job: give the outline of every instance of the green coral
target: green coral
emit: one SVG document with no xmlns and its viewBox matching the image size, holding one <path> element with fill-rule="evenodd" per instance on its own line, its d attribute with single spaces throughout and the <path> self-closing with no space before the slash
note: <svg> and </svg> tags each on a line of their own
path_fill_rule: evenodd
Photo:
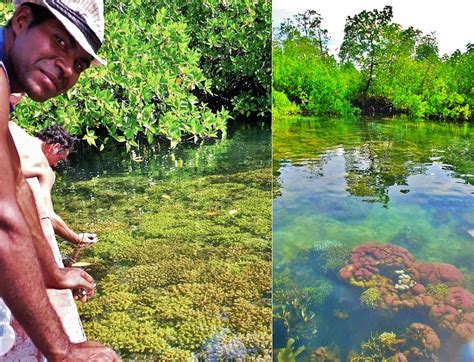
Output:
<svg viewBox="0 0 474 362">
<path fill-rule="evenodd" d="M 390 351 L 395 351 L 395 349 L 396 345 L 400 343 L 400 341 L 397 337 L 397 335 L 393 332 L 384 332 L 378 336 L 378 338 L 381 344 L 387 349 L 392 350 Z"/>
<path fill-rule="evenodd" d="M 252 333 L 263 330 L 271 326 L 262 325 L 262 321 L 270 321 L 272 317 L 272 309 L 270 304 L 266 305 L 260 305 L 256 303 L 252 303 L 243 298 L 239 298 L 233 303 L 232 307 L 228 310 L 229 318 L 229 322 L 238 333 Z"/>
<path fill-rule="evenodd" d="M 340 241 L 330 240 L 322 240 L 317 242 L 313 246 L 313 250 L 316 254 L 316 261 L 318 266 L 321 270 L 325 272 L 332 271 L 337 271 L 344 266 L 350 254 L 351 250 L 350 246 L 344 245 Z"/>
<path fill-rule="evenodd" d="M 449 286 L 443 283 L 437 283 L 435 284 L 431 284 L 427 285 L 426 289 L 428 294 L 432 295 L 436 300 L 444 300 L 448 293 Z"/>
<path fill-rule="evenodd" d="M 361 304 L 366 307 L 371 308 L 377 308 L 382 297 L 380 290 L 374 287 L 371 287 L 366 290 L 361 294 L 360 299 Z"/>
</svg>

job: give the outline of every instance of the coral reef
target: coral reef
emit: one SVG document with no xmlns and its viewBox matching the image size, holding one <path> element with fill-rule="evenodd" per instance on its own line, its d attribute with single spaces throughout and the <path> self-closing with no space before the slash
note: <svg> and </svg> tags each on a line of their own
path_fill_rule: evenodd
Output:
<svg viewBox="0 0 474 362">
<path fill-rule="evenodd" d="M 439 263 L 414 262 L 408 270 L 419 283 L 426 284 L 430 284 L 443 283 L 449 286 L 462 286 L 464 277 L 462 273 L 454 266 L 450 264 Z"/>
<path fill-rule="evenodd" d="M 435 352 L 440 348 L 441 344 L 440 340 L 438 336 L 432 328 L 426 325 L 419 323 L 412 323 L 406 330 L 406 337 L 411 345 L 410 351 L 412 355 L 415 347 L 420 351 Z"/>
<path fill-rule="evenodd" d="M 442 263 L 417 262 L 413 256 L 405 249 L 389 244 L 375 244 L 371 243 L 359 246 L 353 249 L 349 264 L 340 269 L 339 274 L 340 278 L 358 287 L 364 288 L 361 298 L 362 304 L 375 308 L 379 308 L 397 311 L 403 308 L 418 308 L 422 310 L 429 310 L 429 316 L 440 327 L 455 334 L 460 340 L 469 340 L 474 334 L 474 295 L 469 291 L 462 287 L 464 278 L 463 274 L 453 265 Z"/>
</svg>

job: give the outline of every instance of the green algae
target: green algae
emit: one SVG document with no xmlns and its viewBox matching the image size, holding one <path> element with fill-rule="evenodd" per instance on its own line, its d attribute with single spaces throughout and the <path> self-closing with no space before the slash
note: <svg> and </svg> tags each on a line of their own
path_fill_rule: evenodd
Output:
<svg viewBox="0 0 474 362">
<path fill-rule="evenodd" d="M 271 169 L 260 167 L 227 175 L 212 175 L 169 180 L 152 180 L 146 177 L 128 176 L 104 176 L 74 183 L 71 189 L 65 189 L 54 198 L 57 211 L 73 229 L 84 229 L 97 232 L 101 241 L 83 252 L 81 260 L 93 263 L 87 269 L 97 281 L 97 296 L 79 309 L 88 339 L 97 340 L 118 350 L 122 358 L 144 360 L 183 360 L 206 355 L 205 347 L 220 331 L 225 330 L 247 360 L 270 357 L 271 347 Z M 60 245 L 64 254 L 72 252 L 68 246 Z"/>
</svg>

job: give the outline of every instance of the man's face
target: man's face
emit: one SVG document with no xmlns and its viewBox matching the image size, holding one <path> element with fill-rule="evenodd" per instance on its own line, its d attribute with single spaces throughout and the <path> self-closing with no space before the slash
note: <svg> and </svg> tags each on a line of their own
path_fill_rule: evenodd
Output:
<svg viewBox="0 0 474 362">
<path fill-rule="evenodd" d="M 17 21 L 12 24 L 16 35 L 10 52 L 11 66 L 13 70 L 12 83 L 30 96 L 33 100 L 41 102 L 65 92 L 76 83 L 82 71 L 89 67 L 92 58 L 69 34 L 61 23 L 55 18 L 51 18 L 32 28 L 27 28 L 32 14 L 29 9 L 19 8 L 26 14 L 20 13 Z"/>
<path fill-rule="evenodd" d="M 53 144 L 49 144 L 44 152 L 45 155 L 48 161 L 48 164 L 52 167 L 57 167 L 59 163 L 66 160 L 69 154 L 70 153 L 68 149 L 62 149 L 61 145 L 57 143 Z"/>
</svg>

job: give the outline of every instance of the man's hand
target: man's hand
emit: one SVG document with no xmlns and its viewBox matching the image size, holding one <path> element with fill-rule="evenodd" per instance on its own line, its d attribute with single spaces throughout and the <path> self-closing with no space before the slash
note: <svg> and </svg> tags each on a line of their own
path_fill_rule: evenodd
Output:
<svg viewBox="0 0 474 362">
<path fill-rule="evenodd" d="M 97 342 L 91 341 L 87 341 L 82 343 L 72 344 L 69 350 L 67 355 L 63 358 L 53 359 L 51 361 L 72 361 L 105 362 L 117 362 L 121 361 L 120 357 L 111 349 L 106 347 L 101 344 Z"/>
<path fill-rule="evenodd" d="M 72 293 L 75 300 L 79 300 L 84 304 L 86 303 L 88 298 L 92 298 L 93 297 L 95 293 L 93 289 L 89 294 L 85 289 L 72 289 Z"/>
<path fill-rule="evenodd" d="M 79 233 L 78 236 L 79 243 L 77 244 L 78 246 L 87 247 L 91 246 L 93 244 L 98 242 L 98 238 L 96 234 L 90 233 Z"/>
<path fill-rule="evenodd" d="M 73 289 L 73 293 L 77 299 L 81 298 L 82 303 L 86 301 L 88 297 L 93 297 L 95 293 L 94 292 L 94 280 L 88 273 L 83 270 L 79 268 L 60 268 L 59 271 L 59 277 L 55 281 L 48 284 L 47 285 L 48 288 L 62 289 Z"/>
</svg>

